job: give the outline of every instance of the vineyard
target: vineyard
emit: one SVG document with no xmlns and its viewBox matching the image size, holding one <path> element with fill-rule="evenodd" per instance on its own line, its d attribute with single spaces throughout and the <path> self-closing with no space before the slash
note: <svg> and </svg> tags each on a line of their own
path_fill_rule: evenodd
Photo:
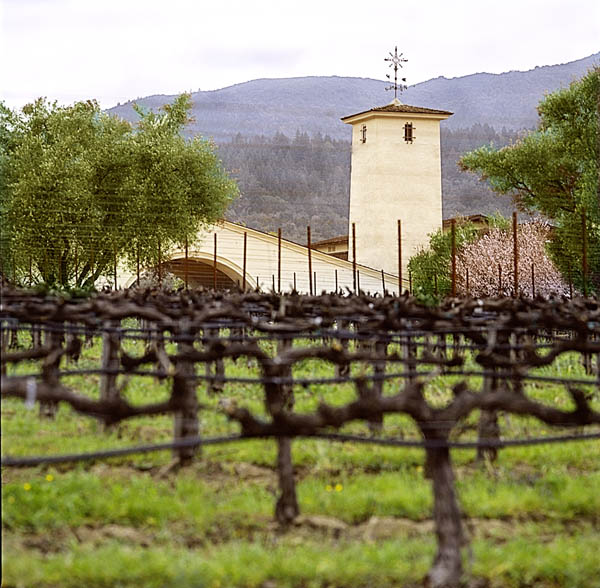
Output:
<svg viewBox="0 0 600 588">
<path fill-rule="evenodd" d="M 105 292 L 86 299 L 63 299 L 4 288 L 0 313 L 2 346 L 4 585 L 9 586 L 354 586 L 597 586 L 600 514 L 599 478 L 600 450 L 600 307 L 596 299 L 450 298 L 437 307 L 421 306 L 410 295 L 382 297 L 144 290 Z"/>
</svg>

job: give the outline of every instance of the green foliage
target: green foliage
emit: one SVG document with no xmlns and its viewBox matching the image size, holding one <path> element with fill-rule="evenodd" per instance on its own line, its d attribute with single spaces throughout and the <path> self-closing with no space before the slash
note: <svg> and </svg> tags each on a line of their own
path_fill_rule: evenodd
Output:
<svg viewBox="0 0 600 588">
<path fill-rule="evenodd" d="M 159 113 L 138 111 L 140 118 L 137 126 L 103 113 L 95 101 L 81 102 L 65 108 L 40 98 L 17 113 L 2 107 L 0 111 L 0 203 L 2 218 L 2 260 L 4 274 L 22 283 L 42 282 L 51 286 L 89 288 L 102 276 L 112 276 L 115 259 L 127 259 L 131 264 L 140 256 L 142 263 L 155 265 L 160 252 L 195 235 L 201 224 L 218 220 L 237 193 L 236 185 L 226 176 L 211 144 L 200 138 L 186 140 L 181 135 L 191 106 L 189 95 L 183 94 Z"/>
<path fill-rule="evenodd" d="M 451 270 L 452 240 L 451 231 L 445 232 L 441 229 L 430 235 L 429 248 L 421 251 L 412 257 L 408 264 L 408 268 L 412 275 L 413 293 L 421 302 L 428 304 L 437 304 L 445 296 L 451 292 Z M 478 234 L 478 229 L 474 224 L 467 222 L 456 223 L 455 242 L 457 250 L 462 246 L 475 240 Z"/>
<path fill-rule="evenodd" d="M 494 190 L 503 194 L 511 194 L 522 210 L 540 213 L 555 221 L 556 229 L 549 249 L 554 261 L 565 276 L 572 271 L 577 284 L 582 287 L 583 229 L 582 217 L 586 215 L 587 227 L 586 242 L 593 286 L 600 289 L 600 195 L 598 183 L 600 150 L 599 125 L 600 68 L 595 68 L 580 80 L 572 83 L 569 87 L 550 94 L 543 99 L 538 107 L 540 121 L 538 129 L 512 145 L 498 150 L 490 145 L 468 153 L 459 161 L 462 168 L 476 173 L 488 181 Z"/>
</svg>

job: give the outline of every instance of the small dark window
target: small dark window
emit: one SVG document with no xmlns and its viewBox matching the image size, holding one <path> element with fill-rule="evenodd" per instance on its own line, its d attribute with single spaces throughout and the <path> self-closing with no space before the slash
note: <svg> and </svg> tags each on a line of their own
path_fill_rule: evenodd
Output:
<svg viewBox="0 0 600 588">
<path fill-rule="evenodd" d="M 406 123 L 404 127 L 404 140 L 408 143 L 412 143 L 415 138 L 414 133 L 414 128 L 412 123 Z"/>
<path fill-rule="evenodd" d="M 366 143 L 367 138 L 366 140 L 367 129 L 366 125 L 362 125 L 360 133 L 361 133 L 361 139 L 360 139 L 362 143 Z"/>
</svg>

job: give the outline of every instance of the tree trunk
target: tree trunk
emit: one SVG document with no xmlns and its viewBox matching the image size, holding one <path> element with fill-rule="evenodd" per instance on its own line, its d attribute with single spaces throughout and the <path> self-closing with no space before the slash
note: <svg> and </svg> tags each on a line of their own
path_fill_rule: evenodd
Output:
<svg viewBox="0 0 600 588">
<path fill-rule="evenodd" d="M 460 511 L 454 487 L 454 479 L 449 448 L 444 448 L 426 449 L 427 461 L 427 471 L 432 480 L 434 506 L 433 510 L 437 544 L 437 552 L 432 566 L 426 578 L 426 585 L 430 588 L 454 588 L 459 586 L 463 572 L 461 554 L 461 549 L 465 543 Z"/>
</svg>

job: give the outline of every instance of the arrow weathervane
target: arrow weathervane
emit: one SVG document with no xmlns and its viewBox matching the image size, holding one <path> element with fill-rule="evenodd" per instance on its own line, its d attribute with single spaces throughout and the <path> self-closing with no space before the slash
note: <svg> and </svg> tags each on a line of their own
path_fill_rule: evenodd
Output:
<svg viewBox="0 0 600 588">
<path fill-rule="evenodd" d="M 408 86 L 401 84 L 399 86 L 397 77 L 398 67 L 402 68 L 402 63 L 409 61 L 404 58 L 402 53 L 398 54 L 396 45 L 394 53 L 395 54 L 389 53 L 390 57 L 383 60 L 391 63 L 389 66 L 394 68 L 394 84 L 389 86 L 384 89 L 387 90 L 394 90 L 394 98 L 397 99 L 398 90 L 405 90 Z M 406 78 L 401 78 L 401 82 L 406 82 Z M 386 77 L 391 80 L 390 74 L 386 74 Z"/>
</svg>

